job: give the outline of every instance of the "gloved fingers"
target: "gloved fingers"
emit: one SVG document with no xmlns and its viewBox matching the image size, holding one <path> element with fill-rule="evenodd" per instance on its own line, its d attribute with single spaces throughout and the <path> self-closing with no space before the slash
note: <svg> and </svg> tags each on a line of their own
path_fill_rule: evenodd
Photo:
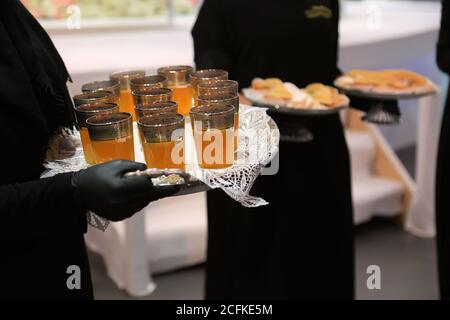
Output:
<svg viewBox="0 0 450 320">
<path fill-rule="evenodd" d="M 151 202 L 145 199 L 140 199 L 138 200 L 131 201 L 126 203 L 121 206 L 122 210 L 120 210 L 116 216 L 115 214 L 116 221 L 120 221 L 122 220 L 130 217 L 144 208 Z"/>
<path fill-rule="evenodd" d="M 144 170 L 148 167 L 143 163 L 135 162 L 136 161 L 122 160 L 117 160 L 112 162 L 112 164 L 116 167 L 117 171 L 117 174 L 123 176 L 125 173 L 140 170 Z"/>
<path fill-rule="evenodd" d="M 133 213 L 131 214 L 134 214 L 139 211 L 146 207 L 150 202 L 148 199 L 140 199 L 139 201 L 135 201 L 130 207 L 130 211 L 128 211 Z"/>
<path fill-rule="evenodd" d="M 110 210 L 106 209 L 102 210 L 102 212 L 97 214 L 103 217 L 112 221 L 120 221 L 127 218 L 131 217 L 132 215 L 146 207 L 150 202 L 151 202 L 174 194 L 180 190 L 182 186 L 178 185 L 179 186 L 170 186 L 158 187 L 141 192 L 137 193 L 133 192 L 127 192 L 122 195 L 122 200 L 116 199 L 118 201 L 112 206 Z"/>
<path fill-rule="evenodd" d="M 153 188 L 152 180 L 145 176 L 130 176 L 128 177 L 124 177 L 120 179 L 120 192 L 144 193 L 148 192 L 148 190 L 152 190 Z"/>
<path fill-rule="evenodd" d="M 149 202 L 158 199 L 157 193 L 153 190 L 148 188 L 145 190 L 137 191 L 133 192 L 127 191 L 122 192 L 118 197 L 114 199 L 112 203 L 112 207 L 127 207 L 135 205 L 133 204 L 138 204 L 142 202 Z"/>
<path fill-rule="evenodd" d="M 124 202 L 134 202 L 138 201 L 142 199 L 146 199 L 148 201 L 153 201 L 170 196 L 180 191 L 182 187 L 181 185 L 176 185 L 172 186 L 151 186 L 147 188 L 136 189 L 132 192 L 131 189 L 127 189 L 122 192 L 121 197 Z"/>
<path fill-rule="evenodd" d="M 154 188 L 154 195 L 159 199 L 163 198 L 168 197 L 175 194 L 181 190 L 182 186 L 183 185 L 174 185 L 172 186 L 159 186 Z"/>
<path fill-rule="evenodd" d="M 114 222 L 123 220 L 130 217 L 142 209 L 146 207 L 149 203 L 148 199 L 138 198 L 124 202 L 120 202 L 109 208 L 104 208 L 94 211 L 94 212 L 102 217 Z"/>
<path fill-rule="evenodd" d="M 125 191 L 130 191 L 136 193 L 141 192 L 146 194 L 148 193 L 153 194 L 161 194 L 161 196 L 158 196 L 159 198 L 169 196 L 179 191 L 182 187 L 182 185 L 164 186 L 153 186 L 150 176 L 132 176 L 128 177 L 123 177 L 121 180 L 121 190 Z"/>
</svg>

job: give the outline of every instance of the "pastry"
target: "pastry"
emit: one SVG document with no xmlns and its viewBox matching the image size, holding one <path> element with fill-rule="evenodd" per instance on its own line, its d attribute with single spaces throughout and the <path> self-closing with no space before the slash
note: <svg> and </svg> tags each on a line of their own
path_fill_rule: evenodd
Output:
<svg viewBox="0 0 450 320">
<path fill-rule="evenodd" d="M 359 90 L 364 91 L 371 91 L 388 94 L 412 94 L 418 92 L 432 92 L 435 88 L 428 79 L 412 71 L 397 69 L 392 69 L 375 71 L 371 70 L 362 70 L 356 69 L 348 72 L 336 80 L 336 84 L 342 88 Z"/>
<path fill-rule="evenodd" d="M 306 90 L 297 88 L 297 90 L 294 94 L 292 100 L 288 105 L 290 107 L 298 109 L 308 109 L 313 108 L 315 101 L 313 98 Z"/>
<path fill-rule="evenodd" d="M 271 78 L 265 79 L 257 78 L 252 81 L 252 89 L 256 98 L 253 99 L 256 101 L 264 101 L 265 103 L 299 109 L 324 109 L 345 106 L 349 104 L 349 99 L 344 95 L 340 94 L 336 88 L 325 85 L 321 83 L 313 83 L 302 89 L 299 89 L 295 84 L 287 82 L 283 83 L 279 78 Z"/>
<path fill-rule="evenodd" d="M 346 97 L 340 94 L 335 88 L 318 83 L 314 83 L 309 85 L 304 89 L 320 104 L 329 107 L 334 107 L 344 105 L 346 101 Z"/>
<path fill-rule="evenodd" d="M 271 89 L 275 87 L 278 87 L 283 85 L 283 83 L 280 79 L 276 78 L 266 78 L 268 79 L 255 78 L 252 82 L 252 88 L 256 90 L 266 90 Z"/>
<path fill-rule="evenodd" d="M 272 88 L 265 94 L 265 98 L 272 99 L 291 100 L 292 98 L 292 94 L 287 90 L 283 84 L 279 85 L 278 85 Z"/>
</svg>

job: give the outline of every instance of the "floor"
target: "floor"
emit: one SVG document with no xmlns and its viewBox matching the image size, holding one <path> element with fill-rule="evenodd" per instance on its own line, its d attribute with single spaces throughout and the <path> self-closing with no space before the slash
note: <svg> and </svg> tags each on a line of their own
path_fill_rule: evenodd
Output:
<svg viewBox="0 0 450 320">
<path fill-rule="evenodd" d="M 435 248 L 434 239 L 423 239 L 415 237 L 403 231 L 395 220 L 377 220 L 356 228 L 356 287 L 357 299 L 438 299 Z M 152 295 L 142 298 L 159 300 L 172 299 L 202 299 L 204 283 L 204 266 L 200 266 L 156 276 L 157 289 Z M 99 256 L 91 253 L 90 259 L 96 299 L 131 299 L 126 293 L 118 289 L 106 275 L 103 263 Z M 369 290 L 366 285 L 368 277 L 366 270 L 369 265 L 378 265 L 381 270 L 381 289 Z"/>
<path fill-rule="evenodd" d="M 375 220 L 355 228 L 356 240 L 356 299 L 438 299 L 435 245 L 434 239 L 424 239 L 415 237 L 403 231 L 397 220 Z M 157 288 L 153 294 L 143 298 L 160 300 L 171 299 L 202 299 L 204 290 L 204 265 L 161 275 L 155 277 Z M 89 253 L 96 299 L 131 299 L 126 293 L 118 289 L 106 275 L 103 261 L 97 254 Z M 379 266 L 381 275 L 381 288 L 372 290 L 367 289 L 367 281 L 370 276 L 367 272 L 367 268 L 372 265 Z M 414 173 L 414 148 L 407 148 L 397 152 L 409 171 Z"/>
<path fill-rule="evenodd" d="M 356 228 L 356 267 L 357 299 L 368 299 L 372 300 L 379 299 L 438 299 L 438 294 L 435 243 L 434 239 L 421 239 L 404 232 L 396 221 L 372 221 L 371 223 Z M 365 271 L 369 265 L 378 265 L 381 270 L 381 290 L 368 290 L 366 283 L 369 276 Z"/>
</svg>

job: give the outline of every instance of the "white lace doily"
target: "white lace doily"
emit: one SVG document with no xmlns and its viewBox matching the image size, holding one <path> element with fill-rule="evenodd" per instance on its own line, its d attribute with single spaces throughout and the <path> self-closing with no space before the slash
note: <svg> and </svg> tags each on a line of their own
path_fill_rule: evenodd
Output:
<svg viewBox="0 0 450 320">
<path fill-rule="evenodd" d="M 238 157 L 233 166 L 227 169 L 213 170 L 206 170 L 199 167 L 195 152 L 185 152 L 191 155 L 191 159 L 186 159 L 186 172 L 200 180 L 212 189 L 221 188 L 226 194 L 246 207 L 255 207 L 268 204 L 265 200 L 249 194 L 253 184 L 264 168 L 278 152 L 278 147 L 280 135 L 277 127 L 273 120 L 266 114 L 266 109 L 241 105 L 239 117 Z M 50 161 L 45 164 L 46 170 L 40 178 L 46 178 L 61 173 L 81 170 L 87 168 L 89 164 L 85 162 L 82 149 L 78 147 L 74 156 L 66 159 Z M 88 211 L 88 223 L 99 229 L 105 230 L 109 222 L 105 219 Z M 186 150 L 193 150 L 193 140 L 191 126 L 187 119 L 186 128 Z M 135 139 L 136 161 L 145 162 L 138 138 Z M 79 134 L 75 133 L 73 138 L 79 140 Z M 139 136 L 135 127 L 135 137 Z"/>
</svg>

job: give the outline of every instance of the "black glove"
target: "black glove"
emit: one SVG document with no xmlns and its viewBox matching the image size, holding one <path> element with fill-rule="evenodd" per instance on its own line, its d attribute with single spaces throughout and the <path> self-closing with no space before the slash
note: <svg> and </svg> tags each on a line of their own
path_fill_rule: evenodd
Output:
<svg viewBox="0 0 450 320">
<path fill-rule="evenodd" d="M 123 177 L 126 172 L 147 169 L 145 164 L 129 161 L 121 160 L 117 160 L 97 165 L 73 173 L 72 178 L 72 184 L 75 188 L 75 197 L 84 207 L 109 220 L 114 221 L 119 221 L 127 218 L 145 207 L 151 202 L 171 195 L 179 191 L 180 186 L 158 187 L 154 187 L 149 177 L 143 176 L 137 176 Z"/>
</svg>

